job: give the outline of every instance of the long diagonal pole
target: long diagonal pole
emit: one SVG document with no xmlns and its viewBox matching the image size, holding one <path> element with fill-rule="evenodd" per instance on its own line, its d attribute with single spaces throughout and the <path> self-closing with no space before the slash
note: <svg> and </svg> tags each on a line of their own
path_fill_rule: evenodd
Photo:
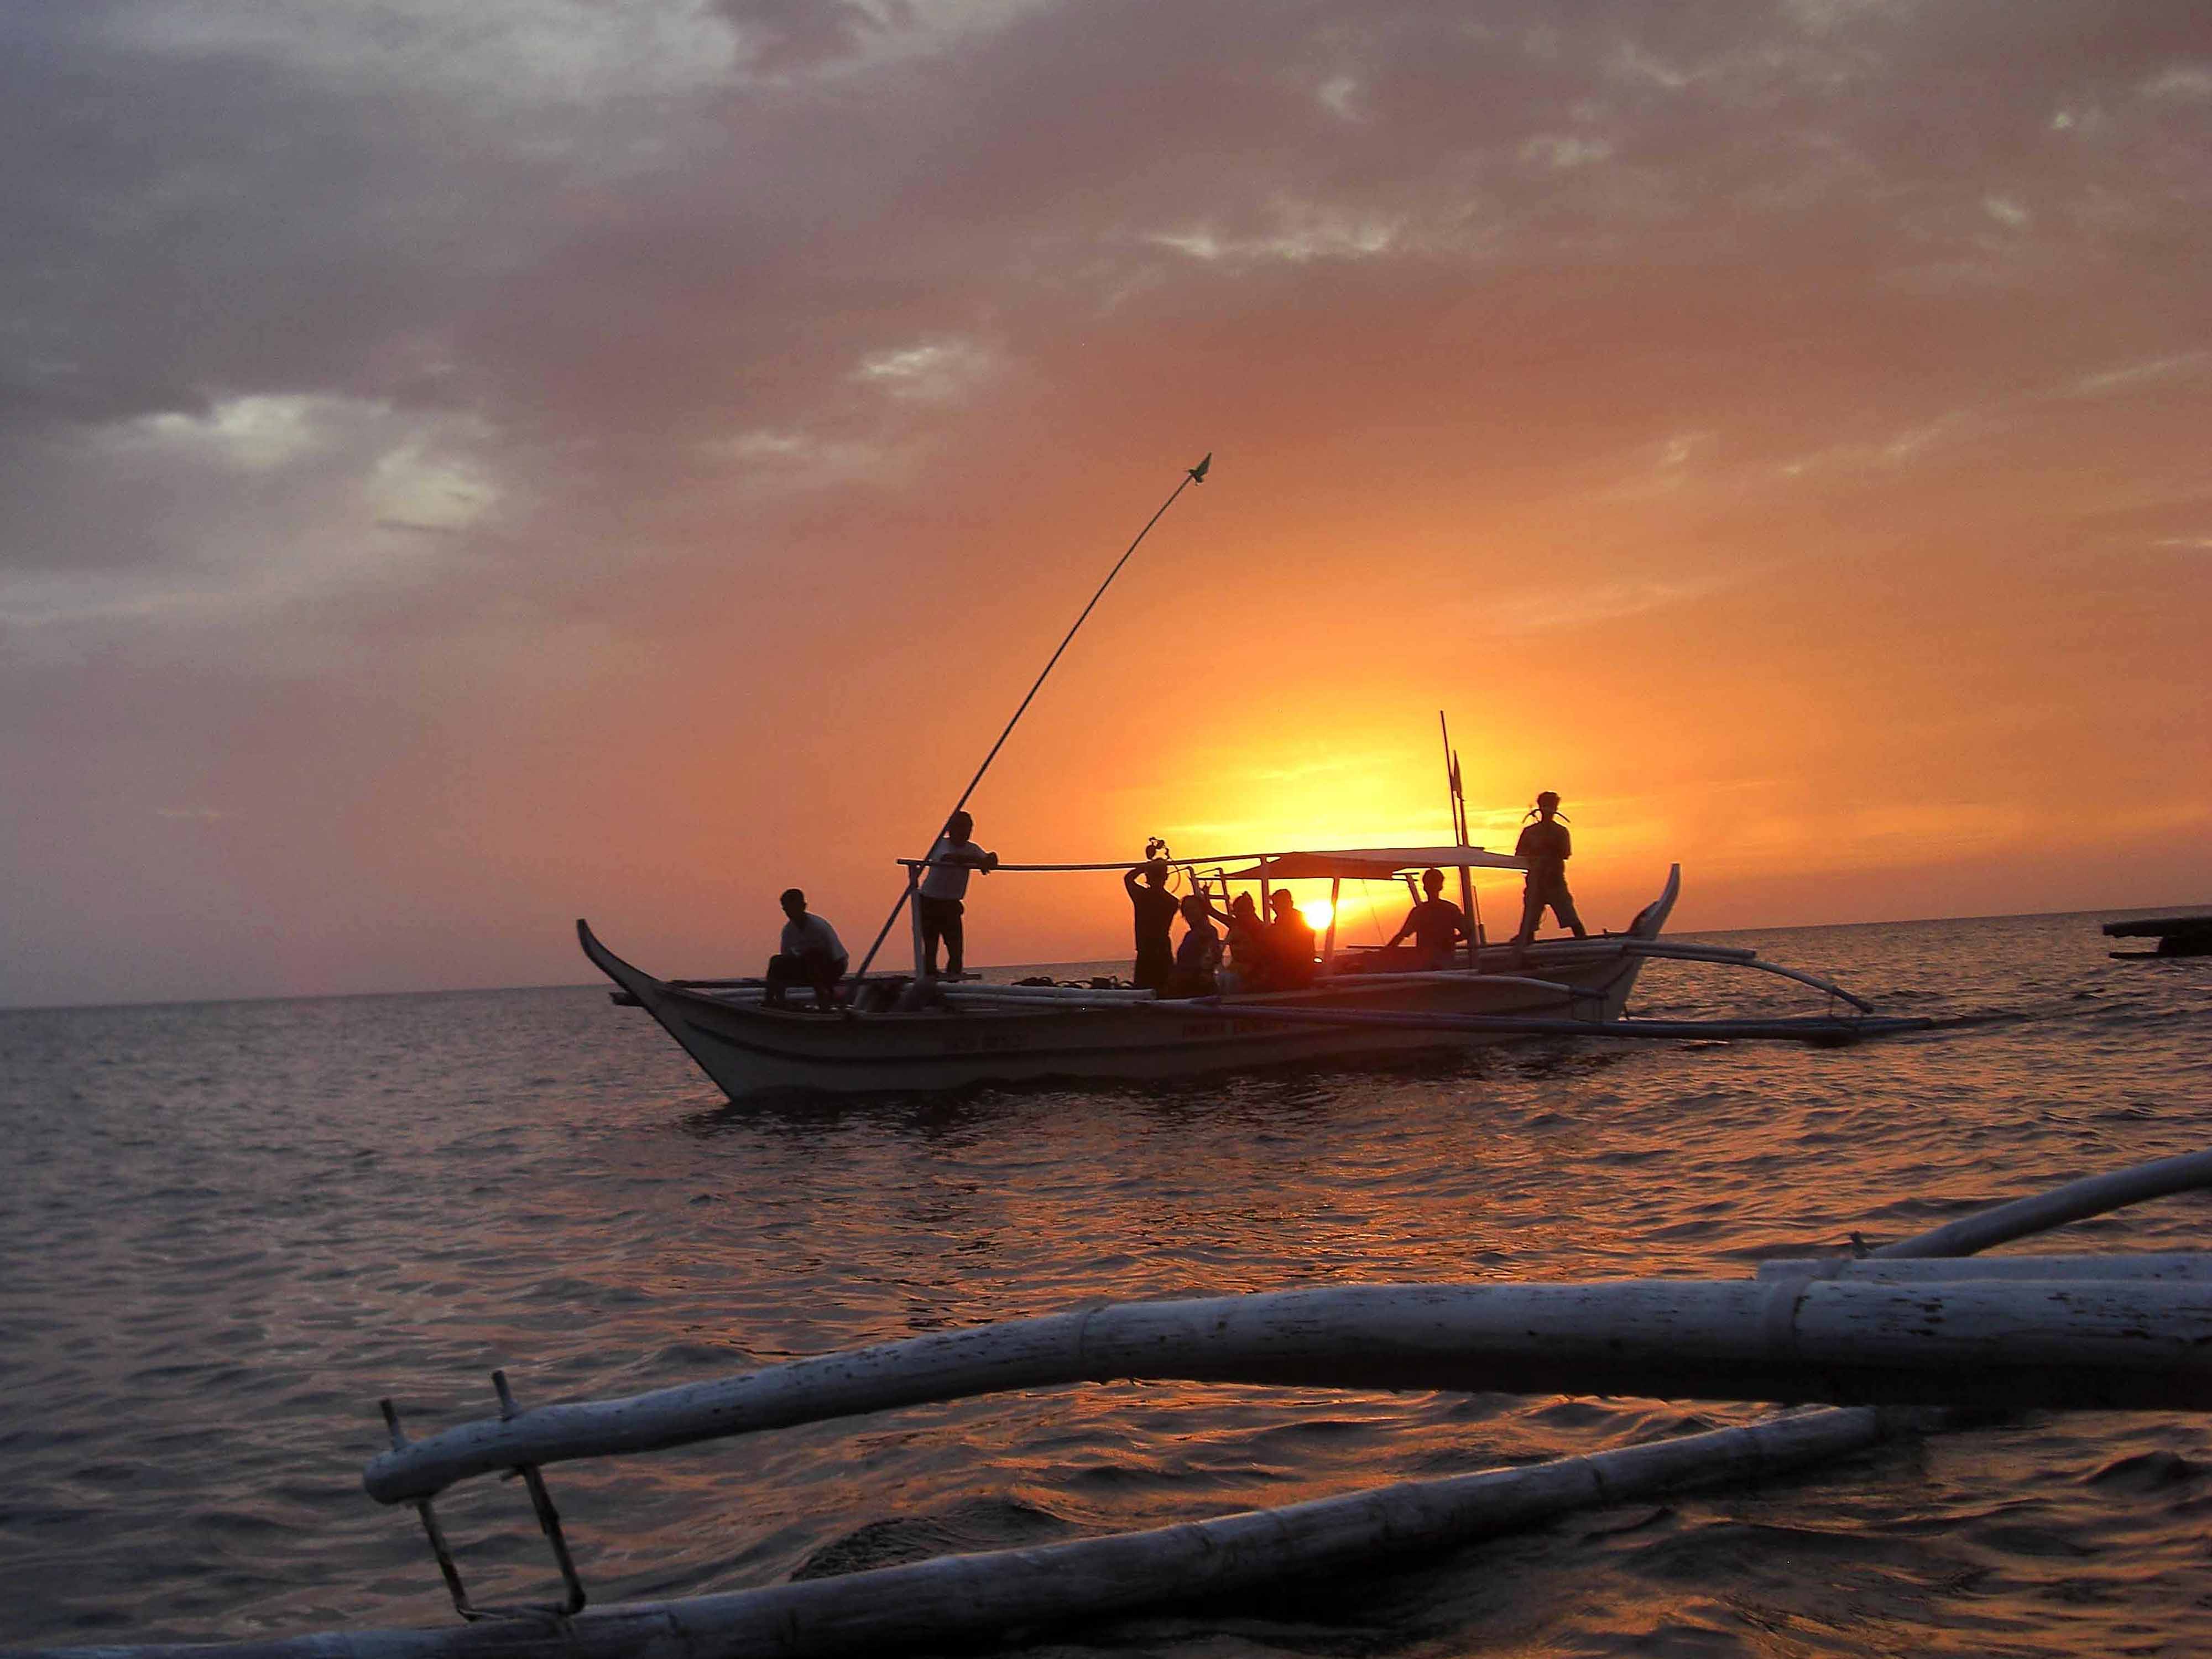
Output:
<svg viewBox="0 0 2212 1659">
<path fill-rule="evenodd" d="M 1149 532 L 1190 483 L 1203 483 L 1212 458 L 1210 451 L 1200 463 L 1186 471 L 1182 480 L 1144 526 L 1087 603 L 1040 672 L 945 818 L 963 810 L 1027 708 L 1087 618 Z M 905 907 L 914 896 L 921 872 L 915 868 L 854 977 L 864 976 Z M 936 834 L 932 834 L 931 846 L 935 846 Z"/>
</svg>

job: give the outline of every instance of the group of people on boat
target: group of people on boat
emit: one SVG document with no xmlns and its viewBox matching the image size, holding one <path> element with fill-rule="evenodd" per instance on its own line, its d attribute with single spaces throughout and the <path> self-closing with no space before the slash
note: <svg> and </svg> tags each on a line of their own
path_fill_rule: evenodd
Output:
<svg viewBox="0 0 2212 1659">
<path fill-rule="evenodd" d="M 1125 872 L 1123 883 L 1133 908 L 1135 957 L 1131 981 L 1164 998 L 1201 997 L 1224 990 L 1288 991 L 1310 985 L 1316 973 L 1316 933 L 1285 887 L 1272 890 L 1264 918 L 1249 894 L 1237 894 L 1222 911 L 1203 890 L 1178 896 L 1170 890 L 1170 863 L 1156 856 Z M 970 874 L 996 869 L 999 857 L 974 842 L 974 818 L 963 810 L 952 814 L 930 854 L 912 895 L 921 944 L 921 974 L 927 979 L 964 977 L 964 899 Z M 808 911 L 804 891 L 792 887 L 781 895 L 787 921 L 766 974 L 763 1002 L 769 1007 L 787 1006 L 787 991 L 801 984 L 812 988 L 817 1008 L 834 1008 L 849 957 L 829 921 Z M 1586 937 L 1565 876 L 1572 846 L 1556 792 L 1544 791 L 1517 841 L 1515 854 L 1527 864 L 1516 951 L 1529 945 L 1547 908 L 1577 938 Z M 1422 893 L 1392 939 L 1369 958 L 1370 970 L 1413 971 L 1449 968 L 1462 941 L 1480 943 L 1461 907 L 1443 896 L 1443 872 L 1432 867 L 1422 875 Z M 1179 942 L 1172 935 L 1178 918 L 1185 927 Z"/>
<path fill-rule="evenodd" d="M 1164 998 L 1201 997 L 1230 988 L 1245 992 L 1301 989 L 1316 977 L 1315 933 L 1287 889 L 1277 888 L 1267 897 L 1271 916 L 1262 919 L 1249 894 L 1237 894 L 1224 914 L 1202 890 L 1179 897 L 1168 889 L 1171 866 L 1157 856 L 1126 872 L 1122 879 L 1133 908 L 1135 953 L 1132 982 Z M 1527 862 L 1522 920 L 1514 941 L 1516 951 L 1529 945 L 1547 908 L 1577 938 L 1587 937 L 1566 884 L 1565 866 L 1572 852 L 1569 830 L 1559 818 L 1559 794 L 1542 791 L 1516 843 L 1516 855 Z M 1450 968 L 1461 942 L 1481 943 L 1462 907 L 1443 896 L 1443 872 L 1432 866 L 1421 876 L 1422 896 L 1411 908 L 1395 933 L 1361 963 L 1365 971 L 1425 971 Z M 1172 941 L 1172 926 L 1180 916 L 1186 928 L 1180 941 Z"/>
<path fill-rule="evenodd" d="M 1298 910 L 1288 889 L 1277 889 L 1269 897 L 1270 916 L 1263 920 L 1249 894 L 1237 894 L 1225 913 L 1199 890 L 1178 897 L 1167 888 L 1171 867 L 1165 859 L 1153 858 L 1124 873 L 1124 884 L 1133 906 L 1136 952 L 1132 982 L 1165 999 L 1211 995 L 1222 989 L 1224 973 L 1239 990 L 1292 990 L 1311 983 L 1316 972 L 1315 930 Z M 1179 916 L 1186 927 L 1182 940 L 1171 944 L 1172 924 Z"/>
</svg>

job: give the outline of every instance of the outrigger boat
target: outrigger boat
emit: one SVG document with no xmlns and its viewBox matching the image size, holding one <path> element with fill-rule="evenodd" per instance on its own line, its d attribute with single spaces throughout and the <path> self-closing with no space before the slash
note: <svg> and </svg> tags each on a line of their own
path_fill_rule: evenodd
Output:
<svg viewBox="0 0 2212 1659">
<path fill-rule="evenodd" d="M 584 954 L 617 984 L 616 1002 L 645 1008 L 733 1101 L 783 1089 L 842 1092 L 956 1089 L 976 1084 L 1060 1078 L 1158 1079 L 1301 1061 L 1480 1045 L 1535 1036 L 1785 1037 L 1826 1042 L 1928 1025 L 1929 1022 L 1871 1018 L 1871 1006 L 1821 978 L 1757 961 L 1753 951 L 1668 941 L 1660 937 L 1680 890 L 1680 866 L 1624 933 L 1539 941 L 1522 950 L 1500 945 L 1463 946 L 1449 969 L 1377 969 L 1373 954 L 1338 949 L 1333 917 L 1310 987 L 1170 999 L 1118 984 L 989 984 L 928 977 L 916 932 L 914 974 L 865 977 L 852 984 L 852 1004 L 832 1011 L 766 1006 L 761 981 L 661 981 L 614 954 L 580 919 L 577 929 Z M 1644 962 L 1656 957 L 1747 967 L 1781 975 L 1826 993 L 1852 1012 L 1802 1019 L 1696 1022 L 1629 1020 L 1626 1005 Z M 1521 860 L 1468 846 L 1270 852 L 1170 860 L 1225 906 L 1234 884 L 1328 880 L 1334 902 L 1346 880 L 1395 880 L 1429 867 L 1522 871 Z M 1000 873 L 1126 871 L 1115 864 L 1000 865 Z"/>
<path fill-rule="evenodd" d="M 1262 916 L 1271 887 L 1292 881 L 1329 881 L 1331 915 L 1316 975 L 1301 988 L 1169 999 L 1108 979 L 1086 984 L 982 984 L 931 975 L 911 898 L 927 860 L 904 860 L 908 884 L 851 983 L 851 1002 L 831 1010 L 769 1006 L 761 980 L 659 980 L 614 954 L 581 919 L 576 924 L 584 954 L 617 984 L 616 1002 L 644 1007 L 732 1100 L 782 1089 L 848 1092 L 955 1089 L 980 1083 L 1065 1078 L 1157 1079 L 1281 1063 L 1486 1043 L 1551 1033 L 1618 1036 L 1770 1036 L 1829 1042 L 1929 1025 L 1932 1021 L 1871 1018 L 1872 1006 L 1822 979 L 1757 962 L 1753 951 L 1664 942 L 1660 936 L 1680 891 L 1680 866 L 1624 934 L 1538 942 L 1523 951 L 1482 946 L 1473 871 L 1525 871 L 1522 860 L 1471 845 L 1459 762 L 1439 712 L 1455 843 L 1439 847 L 1277 851 L 1169 860 L 1226 907 L 1235 884 L 1257 884 Z M 1431 867 L 1459 871 L 1462 909 L 1476 935 L 1450 967 L 1406 970 L 1391 959 L 1337 951 L 1334 905 L 1344 881 L 1394 880 Z M 1686 1023 L 1628 1020 L 1626 1004 L 1644 961 L 1656 956 L 1764 969 L 1827 992 L 1831 1012 L 1814 1018 Z M 1186 473 L 1106 576 L 1052 654 L 952 808 L 961 812 L 1061 656 L 1150 530 L 1188 486 L 1205 481 L 1211 453 Z M 912 975 L 870 977 L 868 969 L 902 908 L 912 924 L 915 962 Z M 994 866 L 999 873 L 1127 871 L 1129 862 Z M 1836 1000 L 1855 1011 L 1838 1018 Z"/>
</svg>

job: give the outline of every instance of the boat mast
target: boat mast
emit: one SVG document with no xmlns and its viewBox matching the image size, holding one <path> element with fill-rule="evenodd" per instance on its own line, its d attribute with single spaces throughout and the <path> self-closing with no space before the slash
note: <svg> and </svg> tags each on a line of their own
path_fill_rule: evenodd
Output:
<svg viewBox="0 0 2212 1659">
<path fill-rule="evenodd" d="M 1455 843 L 1462 847 L 1471 847 L 1461 771 L 1457 757 L 1449 744 L 1448 725 L 1443 710 L 1438 710 L 1446 769 L 1446 779 Z M 1463 864 L 1459 868 L 1462 912 L 1467 926 L 1468 969 L 1474 972 L 1479 969 L 1479 915 L 1475 909 L 1470 867 Z"/>
<path fill-rule="evenodd" d="M 1009 736 L 1085 622 L 1148 533 L 1189 483 L 1204 482 L 1212 458 L 1210 452 L 1194 466 L 1186 470 L 1182 480 L 1144 526 L 1091 597 L 1043 667 L 945 818 L 963 811 Z M 855 980 L 864 977 L 902 909 L 906 908 L 916 891 L 922 871 L 911 867 L 908 881 L 854 975 Z M 915 969 L 918 977 L 923 966 L 918 919 L 914 928 L 916 953 Z M 929 845 L 933 848 L 942 829 L 932 832 Z"/>
</svg>

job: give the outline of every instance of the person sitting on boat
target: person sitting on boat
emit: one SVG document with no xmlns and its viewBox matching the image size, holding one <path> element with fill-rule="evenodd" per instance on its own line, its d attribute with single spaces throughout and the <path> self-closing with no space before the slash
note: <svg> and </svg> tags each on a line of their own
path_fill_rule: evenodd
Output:
<svg viewBox="0 0 2212 1659">
<path fill-rule="evenodd" d="M 968 812 L 959 810 L 948 819 L 945 829 L 929 853 L 929 866 L 923 871 L 915 902 L 922 937 L 924 977 L 937 978 L 939 946 L 941 940 L 945 954 L 945 976 L 957 979 L 963 975 L 964 961 L 963 900 L 971 870 L 995 870 L 1000 858 L 973 842 L 974 821 Z"/>
<path fill-rule="evenodd" d="M 1310 984 L 1315 976 L 1316 933 L 1297 908 L 1288 889 L 1278 888 L 1270 894 L 1269 903 L 1273 914 L 1268 924 L 1267 976 L 1271 988 L 1301 988 Z"/>
<path fill-rule="evenodd" d="M 1261 988 L 1266 982 L 1269 954 L 1267 930 L 1249 893 L 1235 894 L 1225 917 L 1218 910 L 1212 913 L 1224 923 L 1226 938 L 1227 959 L 1237 982 L 1223 988 L 1252 989 Z"/>
<path fill-rule="evenodd" d="M 1214 995 L 1218 988 L 1217 973 L 1220 957 L 1219 937 L 1212 925 L 1212 907 L 1204 894 L 1194 893 L 1184 896 L 1178 906 L 1187 928 L 1176 951 L 1172 971 L 1162 994 L 1169 999 Z"/>
<path fill-rule="evenodd" d="M 1444 880 L 1442 870 L 1431 867 L 1421 877 L 1425 899 L 1413 906 L 1402 925 L 1382 948 L 1392 967 L 1412 966 L 1425 969 L 1447 969 L 1452 964 L 1455 940 L 1471 936 L 1461 907 L 1442 896 Z M 1409 933 L 1415 939 L 1415 948 L 1409 953 L 1395 950 Z"/>
<path fill-rule="evenodd" d="M 1124 884 L 1133 909 L 1135 958 L 1131 981 L 1139 988 L 1163 992 L 1174 969 L 1174 951 L 1170 931 L 1180 908 L 1176 896 L 1166 889 L 1170 867 L 1164 859 L 1154 858 L 1125 873 Z"/>
<path fill-rule="evenodd" d="M 780 900 L 787 919 L 781 931 L 779 953 L 771 957 L 767 967 L 763 1006 L 772 1008 L 787 1007 L 785 994 L 789 986 L 803 982 L 813 987 L 816 1007 L 825 1011 L 836 1006 L 836 984 L 848 969 L 848 956 L 833 927 L 823 917 L 808 913 L 804 890 L 795 888 L 784 890 Z"/>
<path fill-rule="evenodd" d="M 1523 912 L 1515 941 L 1516 951 L 1531 944 L 1544 909 L 1550 908 L 1559 924 L 1570 929 L 1576 939 L 1587 938 L 1586 929 L 1579 919 L 1565 875 L 1565 865 L 1571 855 L 1571 833 L 1558 816 L 1559 796 L 1547 790 L 1537 796 L 1534 814 L 1538 820 L 1522 830 L 1514 855 L 1526 861 Z"/>
</svg>

